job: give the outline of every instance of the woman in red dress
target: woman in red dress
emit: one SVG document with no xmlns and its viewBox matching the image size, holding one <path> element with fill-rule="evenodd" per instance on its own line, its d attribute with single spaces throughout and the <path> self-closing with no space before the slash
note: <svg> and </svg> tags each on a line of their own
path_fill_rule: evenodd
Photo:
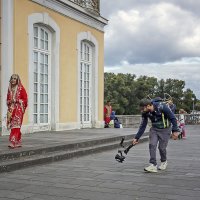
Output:
<svg viewBox="0 0 200 200">
<path fill-rule="evenodd" d="M 111 102 L 109 101 L 107 101 L 106 105 L 104 107 L 104 116 L 105 126 L 103 127 L 108 128 L 109 128 L 109 124 L 111 120 L 110 117 L 112 110 Z"/>
<path fill-rule="evenodd" d="M 26 91 L 21 82 L 19 75 L 15 74 L 13 74 L 10 79 L 9 84 L 7 96 L 7 104 L 8 108 L 7 115 L 7 126 L 8 130 L 12 130 L 10 132 L 9 141 L 10 143 L 8 147 L 12 148 L 21 147 L 21 126 L 23 121 L 23 117 L 26 109 L 28 100 Z"/>
</svg>

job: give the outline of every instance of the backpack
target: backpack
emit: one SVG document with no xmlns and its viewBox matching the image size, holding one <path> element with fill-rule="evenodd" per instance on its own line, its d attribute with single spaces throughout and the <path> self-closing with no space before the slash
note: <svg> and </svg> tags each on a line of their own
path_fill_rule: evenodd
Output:
<svg viewBox="0 0 200 200">
<path fill-rule="evenodd" d="M 114 128 L 120 128 L 120 124 L 121 124 L 118 119 L 119 118 L 115 117 L 114 122 Z"/>
<path fill-rule="evenodd" d="M 171 124 L 168 119 L 169 118 L 166 118 L 163 112 L 163 106 L 167 104 L 166 103 L 162 101 L 158 100 L 160 101 L 154 101 L 154 104 L 153 104 L 159 116 L 160 115 L 162 119 L 161 121 L 158 121 L 151 124 L 154 124 L 154 126 L 160 129 L 161 127 L 161 129 L 164 128 L 170 127 L 170 123 Z"/>
</svg>

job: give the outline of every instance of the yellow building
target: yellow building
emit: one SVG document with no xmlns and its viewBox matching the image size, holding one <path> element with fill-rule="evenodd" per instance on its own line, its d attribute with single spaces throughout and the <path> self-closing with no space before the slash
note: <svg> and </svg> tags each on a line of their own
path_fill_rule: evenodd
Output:
<svg viewBox="0 0 200 200">
<path fill-rule="evenodd" d="M 27 133 L 39 131 L 79 129 L 82 128 L 99 128 L 104 126 L 103 115 L 104 72 L 104 27 L 108 21 L 99 14 L 100 0 L 0 0 L 1 12 L 0 14 L 1 18 L 0 24 L 1 40 L 0 76 L 1 80 L 0 107 L 0 120 L 1 134 L 8 134 L 6 127 L 6 115 L 7 111 L 6 98 L 10 76 L 14 73 L 19 74 L 23 84 L 27 91 L 28 95 L 28 107 L 23 121 L 22 132 Z"/>
</svg>

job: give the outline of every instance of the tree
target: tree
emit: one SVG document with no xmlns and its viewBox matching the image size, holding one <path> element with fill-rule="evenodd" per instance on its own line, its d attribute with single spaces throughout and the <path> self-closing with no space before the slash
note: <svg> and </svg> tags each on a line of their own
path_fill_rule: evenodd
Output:
<svg viewBox="0 0 200 200">
<path fill-rule="evenodd" d="M 105 101 L 108 99 L 110 99 L 112 104 L 113 110 L 115 110 L 117 114 L 126 114 L 127 110 L 128 105 L 129 107 L 130 101 L 130 97 L 132 96 L 131 91 L 131 87 L 129 86 L 134 84 L 135 75 L 127 74 L 119 74 L 115 75 L 114 73 L 105 73 L 104 75 L 104 79 L 105 83 L 104 90 Z"/>
<path fill-rule="evenodd" d="M 195 105 L 195 109 L 198 111 L 200 111 L 200 100 L 197 100 L 196 104 Z"/>
<path fill-rule="evenodd" d="M 177 112 L 181 108 L 185 109 L 189 113 L 192 109 L 193 101 L 192 99 L 194 98 L 195 107 L 199 108 L 199 102 L 191 89 L 187 89 L 184 91 L 185 86 L 185 82 L 181 80 L 174 79 L 170 79 L 170 78 L 165 81 L 164 79 L 158 80 L 155 77 L 141 76 L 138 78 L 133 74 L 126 74 L 118 73 L 120 74 L 108 73 L 104 73 L 104 91 L 105 103 L 107 99 L 111 100 L 113 110 L 119 115 L 127 115 L 138 114 L 140 113 L 138 105 L 141 99 L 150 97 L 151 98 L 159 97 L 164 98 L 164 94 L 169 94 L 172 98 L 177 107 Z"/>
<path fill-rule="evenodd" d="M 183 98 L 181 102 L 182 102 L 182 108 L 185 109 L 189 114 L 193 108 L 193 98 L 195 103 L 196 101 L 196 97 L 192 90 L 190 89 L 188 89 L 185 91 L 184 92 Z"/>
</svg>

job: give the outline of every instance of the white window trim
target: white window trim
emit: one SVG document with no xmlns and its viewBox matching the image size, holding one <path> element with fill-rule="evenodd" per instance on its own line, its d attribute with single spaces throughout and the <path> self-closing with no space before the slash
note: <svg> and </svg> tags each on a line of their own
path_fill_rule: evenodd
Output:
<svg viewBox="0 0 200 200">
<path fill-rule="evenodd" d="M 6 119 L 7 107 L 6 102 L 7 96 L 7 92 L 10 76 L 12 75 L 13 71 L 13 0 L 2 0 L 1 3 L 2 22 L 1 25 L 1 39 L 2 43 L 1 58 L 1 86 L 1 111 L 2 131 L 2 135 L 6 135 L 9 134 L 6 127 Z"/>
<path fill-rule="evenodd" d="M 51 80 L 53 84 L 51 84 L 52 93 L 51 98 L 51 130 L 58 130 L 59 128 L 59 57 L 60 35 L 60 29 L 56 22 L 47 14 L 49 13 L 34 13 L 28 16 L 28 23 L 29 45 L 29 105 L 33 105 L 33 95 L 31 91 L 33 91 L 33 75 L 32 77 L 33 71 L 32 72 L 33 66 L 33 25 L 37 23 L 41 24 L 46 25 L 51 29 L 52 33 L 52 59 L 51 66 L 53 66 L 51 69 L 52 78 Z M 40 130 L 46 130 L 49 128 L 47 127 L 34 127 L 33 118 L 33 106 L 29 106 L 29 125 L 32 130 L 33 131 L 29 131 L 32 132 Z"/>
<path fill-rule="evenodd" d="M 91 121 L 92 119 L 92 98 L 91 98 L 92 96 L 93 80 L 93 75 L 92 77 L 93 68 L 92 70 L 93 64 L 93 54 L 94 48 L 92 43 L 92 45 L 87 41 L 83 40 L 85 41 L 81 41 L 81 42 L 83 45 L 86 44 L 88 48 L 89 46 L 90 56 L 89 61 L 86 60 L 82 58 L 81 62 L 79 64 L 80 67 L 82 62 L 83 66 L 82 81 L 82 114 L 82 119 L 80 117 L 81 128 L 90 128 L 92 125 Z M 84 101 L 84 96 L 85 98 L 84 91 L 85 87 L 84 86 L 84 81 L 86 81 L 84 76 L 85 64 L 88 65 L 89 63 L 89 87 L 89 105 L 88 104 L 85 106 L 89 106 L 89 113 L 86 112 L 86 113 L 83 112 L 84 108 L 85 105 L 83 101 Z M 89 114 L 89 119 L 90 120 L 86 121 L 84 119 L 84 114 L 87 114 L 85 115 Z M 82 50 L 83 57 L 84 57 L 85 51 L 84 47 Z M 81 123 L 82 120 L 83 120 L 84 123 Z M 81 84 L 79 88 L 80 90 L 81 86 Z M 78 73 L 80 74 L 80 70 Z M 81 109 L 80 112 L 81 114 Z M 91 96 L 90 94 L 92 94 Z M 80 81 L 79 82 L 80 84 Z M 80 108 L 80 105 L 79 106 Z"/>
<path fill-rule="evenodd" d="M 38 27 L 39 31 L 42 28 L 44 31 L 48 33 L 48 45 L 49 49 L 46 51 L 45 49 L 44 51 L 39 49 L 39 47 L 37 48 L 33 48 L 32 52 L 37 52 L 39 56 L 41 53 L 48 54 L 48 123 L 40 123 L 40 121 L 38 118 L 38 123 L 36 123 L 37 125 L 42 124 L 43 127 L 45 124 L 47 128 L 48 126 L 51 121 L 51 88 L 51 72 L 52 68 L 51 61 L 51 54 L 52 50 L 51 46 L 52 42 L 52 35 L 51 31 L 46 28 L 46 27 L 37 24 L 33 26 L 36 27 Z M 39 99 L 40 99 L 39 95 L 41 94 L 39 89 L 37 94 Z M 38 110 L 40 110 L 40 101 L 38 101 Z M 40 59 L 38 56 L 38 66 L 39 68 Z M 39 113 L 41 112 L 37 113 L 37 117 L 41 114 Z M 38 80 L 40 80 L 40 76 L 39 74 Z M 38 68 L 38 72 L 41 73 L 41 72 Z M 40 42 L 41 41 L 38 41 L 38 46 Z M 40 83 L 38 81 L 38 83 L 40 87 Z M 37 39 L 40 40 L 40 39 L 41 38 Z M 39 33 L 38 34 L 39 36 Z"/>
<path fill-rule="evenodd" d="M 90 95 L 92 95 L 91 100 L 92 100 L 92 104 L 91 105 L 93 109 L 92 108 L 91 115 L 92 123 L 92 127 L 97 128 L 98 124 L 98 92 L 99 94 L 98 85 L 98 53 L 99 47 L 98 42 L 95 37 L 90 33 L 92 32 L 82 32 L 77 35 L 77 52 L 78 60 L 77 65 L 78 71 L 77 75 L 78 77 L 77 81 L 78 79 L 77 87 L 78 85 L 77 92 L 77 119 L 79 126 L 79 128 L 81 128 L 80 119 L 80 64 L 81 60 L 80 56 L 81 46 L 81 41 L 84 40 L 85 40 L 91 43 L 92 45 L 92 56 L 93 54 L 92 72 L 91 76 L 92 78 L 91 83 L 93 87 L 92 88 Z"/>
</svg>

